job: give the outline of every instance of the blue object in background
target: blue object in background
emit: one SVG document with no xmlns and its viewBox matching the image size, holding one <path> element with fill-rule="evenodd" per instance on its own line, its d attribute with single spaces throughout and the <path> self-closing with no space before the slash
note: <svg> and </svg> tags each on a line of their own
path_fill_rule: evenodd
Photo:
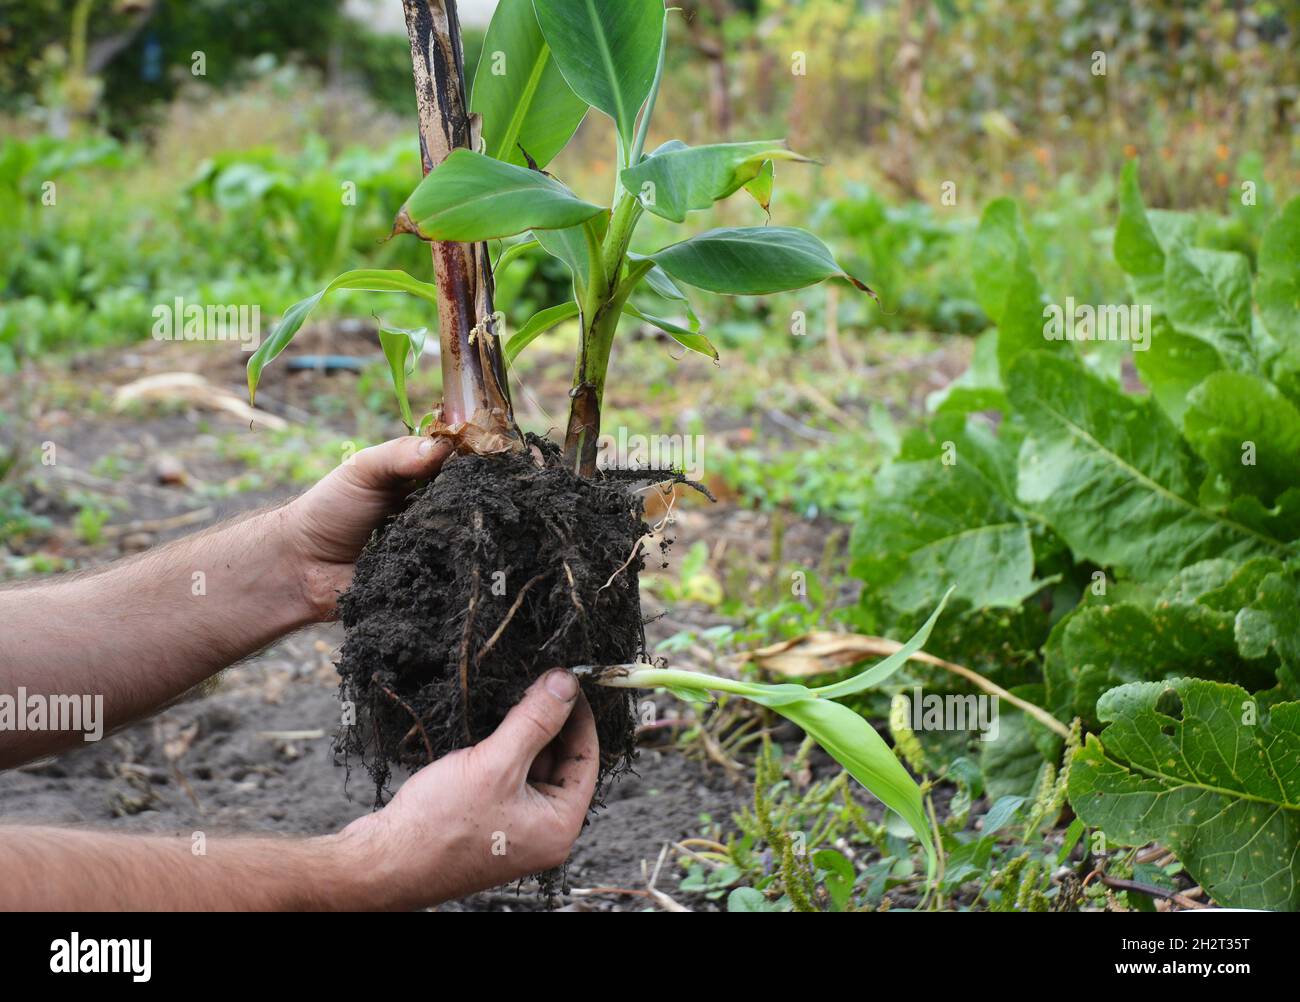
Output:
<svg viewBox="0 0 1300 1002">
<path fill-rule="evenodd" d="M 152 83 L 162 79 L 162 48 L 156 33 L 150 32 L 144 41 L 141 63 L 141 80 Z"/>
<path fill-rule="evenodd" d="M 313 370 L 326 372 L 343 371 L 361 372 L 376 360 L 353 356 L 333 355 L 308 355 L 295 357 L 288 360 L 287 367 L 291 370 Z"/>
</svg>

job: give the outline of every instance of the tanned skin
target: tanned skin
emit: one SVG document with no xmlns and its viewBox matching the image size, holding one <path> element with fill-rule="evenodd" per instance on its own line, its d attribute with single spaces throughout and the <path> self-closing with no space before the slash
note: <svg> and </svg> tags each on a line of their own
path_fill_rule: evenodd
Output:
<svg viewBox="0 0 1300 1002">
<path fill-rule="evenodd" d="M 596 783 L 598 752 L 593 716 L 571 673 L 557 669 L 536 682 L 490 738 L 431 764 L 408 779 L 388 805 L 333 834 L 315 837 L 208 836 L 204 855 L 193 855 L 190 840 L 23 826 L 0 826 L 0 910 L 407 909 L 429 906 L 562 864 L 582 826 Z M 364 450 L 294 501 L 199 533 L 98 571 L 0 589 L 0 693 L 102 695 L 105 732 L 147 715 L 205 679 L 300 627 L 331 618 L 364 543 L 418 482 L 434 477 L 449 454 L 443 445 L 411 436 Z M 0 769 L 83 744 L 81 732 L 0 730 Z"/>
</svg>

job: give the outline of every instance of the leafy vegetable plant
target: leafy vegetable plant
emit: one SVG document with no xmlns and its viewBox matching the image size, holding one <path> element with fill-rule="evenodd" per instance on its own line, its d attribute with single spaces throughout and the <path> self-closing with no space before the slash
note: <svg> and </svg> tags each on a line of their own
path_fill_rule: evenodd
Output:
<svg viewBox="0 0 1300 1002">
<path fill-rule="evenodd" d="M 946 588 L 955 589 L 939 655 L 984 667 L 1065 722 L 1077 717 L 1094 733 L 1076 756 L 1068 794 L 1079 817 L 1123 845 L 1155 839 L 1177 851 L 1188 872 L 1223 904 L 1294 908 L 1295 793 L 1287 788 L 1286 760 L 1300 698 L 1300 290 L 1300 199 L 1291 200 L 1264 230 L 1254 267 L 1244 254 L 1201 245 L 1194 216 L 1144 207 L 1134 162 L 1122 176 L 1113 256 L 1129 278 L 1131 302 L 1150 309 L 1150 330 L 1141 342 L 1096 344 L 1044 339 L 1044 295 L 1027 250 L 1016 205 L 1005 198 L 989 205 L 979 226 L 975 272 L 982 305 L 997 327 L 980 338 L 971 370 L 933 398 L 930 425 L 906 436 L 873 481 L 853 543 L 855 570 L 869 583 L 858 617 L 866 629 L 908 629 Z M 989 786 L 1059 754 L 1060 740 L 1032 728 L 1014 756 L 986 750 L 983 761 Z M 1123 366 L 1130 359 L 1147 392 L 1135 392 Z M 1013 646 L 1024 651 L 1018 670 L 1006 665 Z M 990 409 L 1002 414 L 995 431 L 980 414 Z M 1240 765 L 1235 771 L 1217 760 L 1215 746 Z"/>
</svg>

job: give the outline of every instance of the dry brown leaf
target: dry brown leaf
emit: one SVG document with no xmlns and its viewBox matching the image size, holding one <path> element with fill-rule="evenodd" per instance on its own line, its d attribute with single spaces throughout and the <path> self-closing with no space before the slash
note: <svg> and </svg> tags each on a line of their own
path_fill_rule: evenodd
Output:
<svg viewBox="0 0 1300 1002">
<path fill-rule="evenodd" d="M 738 660 L 754 664 L 765 671 L 786 677 L 801 678 L 826 674 L 838 671 L 873 657 L 885 657 L 897 651 L 901 645 L 888 639 L 856 634 L 815 631 L 793 639 L 736 655 Z M 929 660 L 928 656 L 919 652 L 915 657 L 920 660 Z"/>
</svg>

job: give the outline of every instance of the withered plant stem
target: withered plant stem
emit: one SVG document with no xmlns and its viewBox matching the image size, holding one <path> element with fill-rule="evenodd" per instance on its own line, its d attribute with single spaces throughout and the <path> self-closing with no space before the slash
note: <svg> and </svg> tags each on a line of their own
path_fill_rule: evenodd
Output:
<svg viewBox="0 0 1300 1002">
<path fill-rule="evenodd" d="M 443 396 L 442 423 L 447 426 L 475 420 L 484 430 L 523 442 L 513 417 L 504 363 L 497 336 L 492 273 L 487 243 L 471 244 L 433 241 L 431 248 L 437 286 Z M 456 149 L 474 149 L 480 131 L 468 112 L 460 26 L 455 0 L 403 0 L 417 101 L 422 168 L 426 175 Z"/>
</svg>

